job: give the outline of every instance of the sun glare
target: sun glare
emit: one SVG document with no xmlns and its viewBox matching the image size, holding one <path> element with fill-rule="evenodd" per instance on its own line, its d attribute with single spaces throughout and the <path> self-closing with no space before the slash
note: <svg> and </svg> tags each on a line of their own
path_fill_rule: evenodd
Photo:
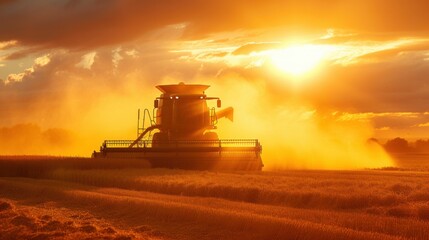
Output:
<svg viewBox="0 0 429 240">
<path fill-rule="evenodd" d="M 269 56 L 274 66 L 283 72 L 295 76 L 299 76 L 309 72 L 315 68 L 332 50 L 332 46 L 322 45 L 311 45 L 296 45 L 288 47 L 284 49 L 277 50 L 273 50 L 269 52 Z"/>
</svg>

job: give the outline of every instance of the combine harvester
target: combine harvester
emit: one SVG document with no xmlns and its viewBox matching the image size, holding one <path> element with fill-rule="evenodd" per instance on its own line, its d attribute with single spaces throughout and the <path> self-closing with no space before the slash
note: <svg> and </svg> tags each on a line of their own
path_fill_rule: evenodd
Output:
<svg viewBox="0 0 429 240">
<path fill-rule="evenodd" d="M 141 118 L 140 109 L 138 113 L 137 140 L 105 140 L 98 153 L 94 151 L 93 158 L 124 159 L 134 159 L 147 160 L 153 168 L 170 168 L 216 170 L 253 170 L 260 171 L 263 166 L 261 158 L 262 147 L 257 139 L 219 139 L 215 131 L 218 120 L 225 117 L 233 121 L 233 108 L 229 107 L 216 113 L 215 108 L 208 108 L 207 100 L 217 100 L 217 107 L 221 108 L 221 100 L 217 97 L 207 97 L 205 91 L 210 85 L 203 85 L 179 83 L 174 85 L 160 85 L 156 87 L 162 92 L 161 96 L 154 100 L 154 107 L 152 117 L 149 110 L 145 109 Z M 150 123 L 148 127 L 144 127 L 146 122 Z"/>
</svg>

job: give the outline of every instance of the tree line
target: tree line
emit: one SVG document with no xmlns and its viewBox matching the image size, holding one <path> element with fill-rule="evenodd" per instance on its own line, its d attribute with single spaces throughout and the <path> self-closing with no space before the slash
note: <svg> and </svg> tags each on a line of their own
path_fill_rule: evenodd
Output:
<svg viewBox="0 0 429 240">
<path fill-rule="evenodd" d="M 429 139 L 427 140 L 420 139 L 413 142 L 411 142 L 403 138 L 398 137 L 393 139 L 388 140 L 385 144 L 381 145 L 386 149 L 386 151 L 395 153 L 406 152 L 427 153 L 429 153 Z"/>
</svg>

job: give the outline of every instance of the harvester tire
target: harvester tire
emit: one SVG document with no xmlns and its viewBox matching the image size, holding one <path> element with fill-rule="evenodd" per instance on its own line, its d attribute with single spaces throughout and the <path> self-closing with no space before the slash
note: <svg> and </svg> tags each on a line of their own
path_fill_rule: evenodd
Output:
<svg viewBox="0 0 429 240">
<path fill-rule="evenodd" d="M 215 141 L 219 140 L 219 138 L 216 132 L 206 132 L 204 135 L 204 140 L 217 140 Z"/>
<path fill-rule="evenodd" d="M 153 141 L 153 147 L 166 147 L 164 146 L 168 145 L 168 135 L 164 133 L 158 132 L 154 134 L 152 139 Z"/>
</svg>

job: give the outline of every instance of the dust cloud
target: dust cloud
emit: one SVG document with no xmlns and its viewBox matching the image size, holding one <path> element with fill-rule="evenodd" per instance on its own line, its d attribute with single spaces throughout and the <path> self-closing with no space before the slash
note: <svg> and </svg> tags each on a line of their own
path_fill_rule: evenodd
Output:
<svg viewBox="0 0 429 240">
<path fill-rule="evenodd" d="M 381 146 L 372 141 L 367 140 L 373 136 L 373 128 L 370 123 L 353 120 L 344 121 L 339 118 L 336 113 L 332 111 L 316 109 L 297 97 L 275 95 L 268 91 L 265 81 L 250 82 L 235 75 L 229 76 L 213 85 L 213 92 L 222 98 L 224 107 L 233 106 L 235 111 L 234 124 L 223 119 L 219 124 L 219 134 L 221 138 L 257 138 L 261 141 L 263 148 L 262 156 L 266 170 L 295 169 L 342 169 L 375 168 L 395 165 Z"/>
<path fill-rule="evenodd" d="M 72 83 L 62 87 L 60 94 L 54 95 L 47 95 L 39 94 L 33 98 L 25 99 L 24 103 L 31 102 L 31 108 L 11 107 L 4 106 L 4 110 L 7 114 L 0 126 L 0 155 L 44 155 L 88 157 L 101 146 L 102 142 L 107 139 L 132 139 L 136 138 L 137 112 L 138 108 L 147 107 L 152 107 L 154 97 L 158 94 L 152 82 L 135 81 L 143 76 L 130 75 L 121 79 L 123 86 L 113 87 L 108 84 L 103 84 L 103 78 L 92 77 L 83 88 L 81 83 L 77 83 L 81 79 L 74 79 L 72 75 L 67 79 L 61 79 L 65 82 Z"/>
<path fill-rule="evenodd" d="M 137 66 L 129 67 L 137 61 L 132 56 L 124 57 L 118 67 L 112 60 L 112 52 L 108 49 L 103 51 L 98 51 L 89 69 L 78 66 L 82 58 L 82 53 L 64 52 L 58 52 L 42 57 L 49 60 L 43 65 L 35 63 L 30 70 L 25 72 L 20 79 L 4 85 L 0 84 L 0 155 L 45 155 L 89 157 L 94 150 L 98 150 L 104 140 L 127 139 L 136 139 L 137 109 L 147 107 L 151 109 L 153 105 L 153 98 L 159 95 L 155 87 L 156 75 L 153 71 L 149 74 Z"/>
<path fill-rule="evenodd" d="M 217 130 L 220 138 L 258 138 L 263 146 L 262 156 L 266 170 L 295 169 L 341 169 L 374 168 L 392 166 L 393 162 L 379 145 L 367 141 L 372 135 L 372 126 L 368 123 L 350 120 L 342 121 L 329 111 L 321 111 L 313 108 L 301 100 L 274 95 L 268 92 L 266 83 L 254 81 L 250 82 L 236 76 L 230 76 L 219 79 L 206 79 L 192 82 L 207 83 L 212 85 L 206 94 L 219 97 L 223 100 L 223 107 L 234 106 L 234 122 L 224 119 L 219 121 Z M 154 87 L 155 83 L 135 81 L 140 76 L 133 76 L 126 80 L 126 87 L 120 91 L 102 90 L 103 94 L 87 92 L 70 87 L 66 98 L 62 99 L 62 109 L 68 109 L 64 112 L 56 110 L 58 127 L 44 129 L 36 124 L 27 124 L 4 128 L 0 132 L 0 154 L 30 154 L 88 156 L 106 139 L 135 139 L 136 131 L 137 109 L 143 107 L 152 108 L 152 100 L 160 94 Z M 85 103 L 79 101 L 77 96 L 83 96 Z M 176 83 L 171 78 L 169 83 Z M 215 106 L 215 102 L 209 104 Z"/>
<path fill-rule="evenodd" d="M 213 78 L 208 75 L 191 75 L 195 66 L 188 66 L 189 74 L 179 75 L 164 75 L 160 66 L 165 66 L 165 62 L 155 62 L 152 68 L 154 72 L 139 70 L 138 66 L 129 67 L 134 61 L 130 55 L 117 69 L 111 59 L 111 51 L 97 53 L 90 70 L 72 66 L 81 60 L 81 54 L 70 54 L 66 57 L 62 54 L 52 55 L 48 65 L 34 67 L 35 71 L 17 82 L 3 88 L 4 93 L 2 102 L 7 102 L 8 98 L 15 98 L 20 105 L 3 105 L 0 136 L 0 154 L 34 154 L 72 156 L 90 156 L 93 151 L 97 150 L 104 139 L 136 139 L 137 109 L 146 107 L 151 110 L 153 106 L 153 99 L 160 94 L 154 85 L 176 83 L 180 82 L 210 84 L 207 95 L 220 97 L 223 101 L 223 107 L 233 106 L 235 110 L 234 124 L 224 120 L 219 120 L 218 131 L 220 138 L 256 138 L 261 141 L 263 148 L 262 156 L 266 169 L 342 169 L 371 168 L 393 166 L 392 162 L 380 146 L 366 141 L 373 136 L 371 123 L 340 119 L 331 111 L 313 106 L 289 89 L 282 89 L 268 79 L 257 80 L 255 76 L 245 77 L 239 73 L 223 74 Z M 184 69 L 178 67 L 174 72 Z M 105 72 L 106 68 L 114 70 Z"/>
<path fill-rule="evenodd" d="M 52 155 L 64 155 L 66 149 L 72 148 L 75 143 L 75 137 L 72 132 L 65 129 L 57 128 L 52 128 L 44 130 L 40 128 L 40 126 L 33 124 L 18 124 L 13 126 L 0 128 L 0 155 L 33 155 L 38 154 L 43 155 L 48 153 Z"/>
</svg>

